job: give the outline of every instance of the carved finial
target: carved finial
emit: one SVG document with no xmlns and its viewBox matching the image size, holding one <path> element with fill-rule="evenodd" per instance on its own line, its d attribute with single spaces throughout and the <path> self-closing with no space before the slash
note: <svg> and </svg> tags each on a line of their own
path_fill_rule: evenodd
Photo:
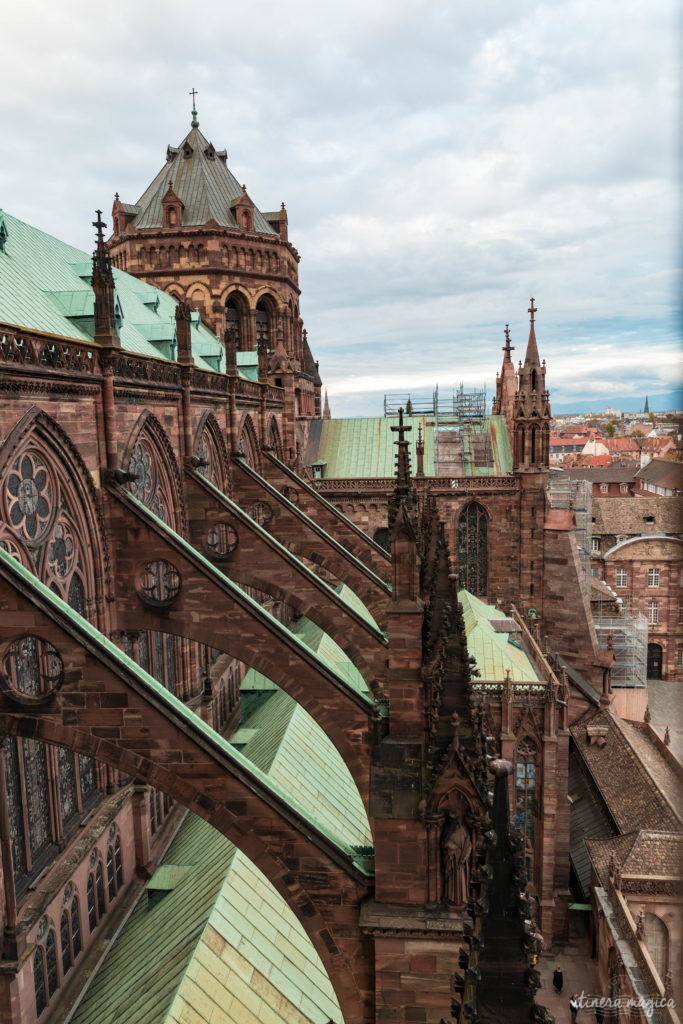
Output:
<svg viewBox="0 0 683 1024">
<path fill-rule="evenodd" d="M 510 345 L 510 333 L 509 324 L 505 324 L 505 344 L 503 348 L 504 353 L 506 359 L 510 359 L 510 353 L 514 350 L 514 346 Z"/>
<path fill-rule="evenodd" d="M 245 193 L 247 192 L 247 188 L 246 184 L 242 184 L 241 189 L 242 187 L 242 192 Z"/>
<path fill-rule="evenodd" d="M 671 740 L 669 727 L 667 724 L 665 731 L 664 738 L 664 742 L 666 746 L 670 746 Z"/>
<path fill-rule="evenodd" d="M 651 721 L 651 714 L 649 704 L 648 702 L 644 714 L 644 719 L 643 719 L 646 724 L 649 724 Z"/>
<path fill-rule="evenodd" d="M 195 98 L 198 93 L 194 88 L 189 93 L 192 97 L 193 102 L 192 113 L 191 127 L 197 128 L 199 124 L 197 117 L 196 103 Z"/>
<path fill-rule="evenodd" d="M 531 315 L 531 324 L 534 324 L 535 313 L 538 312 L 538 308 L 534 306 L 534 299 L 532 296 L 531 300 L 531 304 L 528 311 Z"/>
<path fill-rule="evenodd" d="M 615 867 L 614 876 L 614 885 L 616 890 L 621 890 L 622 883 L 622 879 L 621 866 L 617 863 Z"/>
<path fill-rule="evenodd" d="M 616 859 L 613 851 L 610 855 L 608 867 L 608 873 L 610 877 L 614 877 L 616 870 Z"/>
<path fill-rule="evenodd" d="M 119 201 L 120 199 L 119 193 L 117 192 L 115 192 L 115 201 Z"/>
<path fill-rule="evenodd" d="M 281 210 L 286 210 L 285 202 L 283 201 L 281 204 Z"/>
<path fill-rule="evenodd" d="M 673 999 L 673 988 L 672 973 L 671 969 L 668 969 L 665 976 L 664 983 L 664 989 L 667 1000 Z"/>
<path fill-rule="evenodd" d="M 399 422 L 397 426 L 391 426 L 391 432 L 398 432 L 398 440 L 396 443 L 398 447 L 397 462 L 397 491 L 407 494 L 410 488 L 410 458 L 408 450 L 409 446 L 409 442 L 405 439 L 405 434 L 413 429 L 412 427 L 404 423 L 404 411 L 402 406 L 399 410 Z"/>
</svg>

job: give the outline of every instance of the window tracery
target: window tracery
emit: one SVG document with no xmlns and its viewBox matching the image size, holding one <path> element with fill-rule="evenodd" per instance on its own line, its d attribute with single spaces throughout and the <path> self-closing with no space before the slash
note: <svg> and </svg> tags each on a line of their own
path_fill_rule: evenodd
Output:
<svg viewBox="0 0 683 1024">
<path fill-rule="evenodd" d="M 477 502 L 470 502 L 461 512 L 458 522 L 458 559 L 461 587 L 478 597 L 486 597 L 488 582 L 488 517 L 485 508 Z"/>
<path fill-rule="evenodd" d="M 524 841 L 524 857 L 527 874 L 532 878 L 532 872 L 534 855 L 537 781 L 537 748 L 535 743 L 529 736 L 521 738 L 517 746 L 515 773 L 516 805 L 515 823 Z"/>
</svg>

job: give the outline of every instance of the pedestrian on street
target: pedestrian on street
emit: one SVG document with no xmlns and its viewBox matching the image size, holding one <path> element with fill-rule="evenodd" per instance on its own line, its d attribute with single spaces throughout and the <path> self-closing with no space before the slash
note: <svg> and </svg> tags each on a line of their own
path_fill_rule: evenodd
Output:
<svg viewBox="0 0 683 1024">
<path fill-rule="evenodd" d="M 554 970 L 552 982 L 556 992 L 559 994 L 561 993 L 563 985 L 563 975 L 562 968 L 558 965 Z"/>
<path fill-rule="evenodd" d="M 603 1024 L 605 1017 L 605 1013 L 604 1008 L 600 1006 L 596 1006 L 595 1012 L 596 1020 L 597 1024 Z"/>
<path fill-rule="evenodd" d="M 577 999 L 576 994 L 572 994 L 569 1004 L 571 1017 L 571 1024 L 576 1024 L 577 1016 L 579 1008 L 579 1004 Z"/>
</svg>

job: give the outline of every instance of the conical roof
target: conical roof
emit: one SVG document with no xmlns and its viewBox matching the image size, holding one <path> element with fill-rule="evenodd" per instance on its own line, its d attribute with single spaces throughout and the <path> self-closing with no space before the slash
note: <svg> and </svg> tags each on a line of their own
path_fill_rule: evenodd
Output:
<svg viewBox="0 0 683 1024">
<path fill-rule="evenodd" d="M 539 310 L 534 305 L 534 299 L 532 298 L 530 307 L 528 311 L 531 315 L 530 329 L 528 342 L 525 357 L 525 366 L 532 364 L 540 365 L 540 362 L 535 333 L 535 328 L 534 323 L 535 313 Z"/>
<path fill-rule="evenodd" d="M 221 227 L 237 228 L 238 225 L 231 208 L 243 193 L 242 187 L 227 166 L 227 155 L 225 151 L 217 151 L 195 125 L 177 147 L 168 146 L 166 163 L 135 205 L 139 211 L 133 222 L 137 229 L 162 228 L 164 223 L 162 201 L 172 183 L 173 190 L 183 203 L 182 227 L 201 226 L 213 219 Z M 254 231 L 268 235 L 277 234 L 259 210 L 254 206 Z"/>
</svg>

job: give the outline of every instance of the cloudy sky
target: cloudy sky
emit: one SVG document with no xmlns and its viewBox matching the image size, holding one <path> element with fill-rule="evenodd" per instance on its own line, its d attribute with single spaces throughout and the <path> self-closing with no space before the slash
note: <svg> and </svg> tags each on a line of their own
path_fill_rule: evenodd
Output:
<svg viewBox="0 0 683 1024">
<path fill-rule="evenodd" d="M 177 144 L 189 128 L 189 89 L 196 87 L 201 130 L 218 148 L 227 147 L 230 166 L 262 210 L 287 204 L 291 238 L 301 253 L 302 312 L 335 415 L 380 413 L 383 392 L 447 391 L 458 382 L 492 389 L 507 321 L 519 357 L 527 340 L 529 296 L 536 297 L 538 337 L 554 402 L 671 392 L 681 374 L 680 268 L 678 14 L 673 0 L 450 0 L 253 1 L 244 3 L 139 0 L 97 5 L 79 0 L 24 1 L 3 12 L 3 158 L 0 162 L 0 208 L 72 243 L 91 250 L 93 208 L 110 210 L 114 191 L 134 203 L 164 162 L 167 143 Z"/>
</svg>

